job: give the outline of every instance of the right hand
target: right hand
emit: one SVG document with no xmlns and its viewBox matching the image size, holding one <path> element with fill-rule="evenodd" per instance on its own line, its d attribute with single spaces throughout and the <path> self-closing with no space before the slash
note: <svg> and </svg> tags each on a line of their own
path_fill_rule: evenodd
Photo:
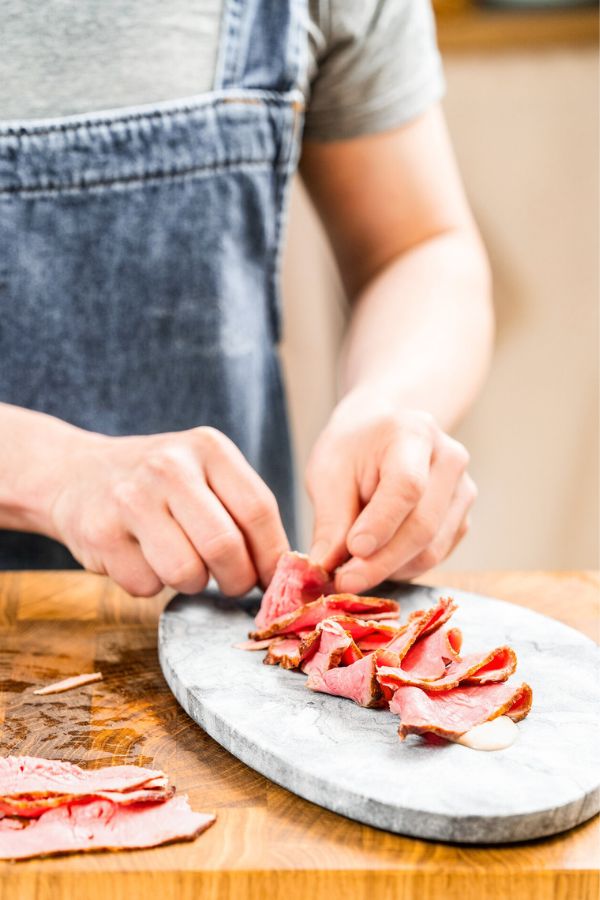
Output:
<svg viewBox="0 0 600 900">
<path fill-rule="evenodd" d="M 109 437 L 77 431 L 52 480 L 56 487 L 49 505 L 47 533 L 64 543 L 87 570 L 108 575 L 133 596 L 153 596 L 166 585 L 186 594 L 203 590 L 211 573 L 225 595 L 242 595 L 257 583 L 268 584 L 280 553 L 289 548 L 274 495 L 228 438 L 211 427 L 199 427 L 187 431 L 146 436 Z"/>
</svg>

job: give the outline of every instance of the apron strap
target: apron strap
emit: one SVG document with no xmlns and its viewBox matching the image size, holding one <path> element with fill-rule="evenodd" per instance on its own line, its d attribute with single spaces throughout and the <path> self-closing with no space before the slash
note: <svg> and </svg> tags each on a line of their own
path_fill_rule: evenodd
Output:
<svg viewBox="0 0 600 900">
<path fill-rule="evenodd" d="M 261 90 L 277 92 L 287 92 L 297 87 L 304 75 L 308 18 L 306 0 L 225 0 L 221 26 L 220 47 L 214 86 L 215 90 L 236 88 Z"/>
</svg>

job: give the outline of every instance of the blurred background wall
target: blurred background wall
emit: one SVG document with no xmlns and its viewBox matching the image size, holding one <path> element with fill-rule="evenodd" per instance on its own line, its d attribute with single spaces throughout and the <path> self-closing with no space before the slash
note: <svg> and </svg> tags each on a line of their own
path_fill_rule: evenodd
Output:
<svg viewBox="0 0 600 900">
<path fill-rule="evenodd" d="M 480 491 L 470 534 L 444 567 L 449 568 L 590 568 L 598 566 L 598 318 L 597 49 L 590 36 L 553 29 L 550 41 L 539 35 L 529 43 L 523 28 L 514 41 L 510 31 L 483 33 L 476 19 L 465 19 L 465 31 L 460 29 L 460 19 L 452 18 L 444 40 L 444 20 L 438 19 L 448 87 L 445 108 L 469 196 L 490 253 L 495 277 L 495 299 L 498 327 L 496 353 L 487 386 L 476 405 L 456 433 L 472 452 L 472 470 Z M 284 293 L 287 321 L 283 355 L 287 376 L 297 456 L 300 472 L 315 438 L 336 399 L 336 358 L 347 318 L 346 303 L 328 245 L 300 183 L 293 193 L 290 232 L 284 264 Z M 301 501 L 304 541 L 310 541 L 310 508 L 303 494 Z"/>
</svg>

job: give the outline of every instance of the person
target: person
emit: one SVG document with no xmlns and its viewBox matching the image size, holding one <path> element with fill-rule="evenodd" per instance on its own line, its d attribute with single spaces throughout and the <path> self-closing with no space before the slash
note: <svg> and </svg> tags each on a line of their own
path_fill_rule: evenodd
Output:
<svg viewBox="0 0 600 900">
<path fill-rule="evenodd" d="M 466 532 L 475 492 L 466 449 L 448 434 L 478 392 L 488 366 L 493 330 L 488 262 L 463 190 L 440 106 L 443 82 L 430 7 L 422 0 L 181 0 L 166 4 L 50 0 L 47 4 L 20 4 L 5 18 L 0 73 L 0 564 L 5 568 L 63 568 L 77 565 L 108 575 L 134 596 L 152 596 L 165 585 L 188 594 L 202 590 L 211 574 L 225 594 L 239 594 L 269 580 L 280 552 L 295 543 L 292 463 L 277 345 L 281 332 L 278 269 L 289 183 L 298 166 L 332 243 L 352 309 L 344 356 L 341 398 L 314 446 L 305 478 L 316 516 L 311 557 L 336 571 L 337 590 L 360 592 L 387 578 L 411 579 L 446 557 Z"/>
</svg>

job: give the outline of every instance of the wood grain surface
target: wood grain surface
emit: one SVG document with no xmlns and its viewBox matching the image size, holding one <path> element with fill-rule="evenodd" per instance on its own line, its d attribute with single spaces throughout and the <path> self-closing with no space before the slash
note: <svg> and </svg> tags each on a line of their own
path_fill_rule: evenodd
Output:
<svg viewBox="0 0 600 900">
<path fill-rule="evenodd" d="M 85 898 L 187 900 L 191 898 L 269 900 L 429 900 L 597 900 L 600 892 L 600 831 L 597 818 L 560 837 L 504 847 L 462 847 L 398 837 L 348 820 L 298 798 L 244 766 L 203 733 L 176 704 L 161 675 L 156 654 L 156 621 L 167 597 L 135 601 L 102 577 L 75 573 L 7 573 L 0 576 L 0 754 L 19 753 L 66 759 L 87 767 L 132 762 L 164 769 L 180 790 L 188 793 L 194 809 L 217 812 L 217 824 L 193 843 L 125 853 L 100 853 L 0 865 L 0 900 L 81 900 Z M 597 639 L 600 580 L 591 573 L 445 573 L 422 579 L 423 583 L 450 585 L 489 594 L 545 612 Z M 105 680 L 69 693 L 43 697 L 33 695 L 33 689 L 68 675 L 101 670 Z"/>
</svg>

